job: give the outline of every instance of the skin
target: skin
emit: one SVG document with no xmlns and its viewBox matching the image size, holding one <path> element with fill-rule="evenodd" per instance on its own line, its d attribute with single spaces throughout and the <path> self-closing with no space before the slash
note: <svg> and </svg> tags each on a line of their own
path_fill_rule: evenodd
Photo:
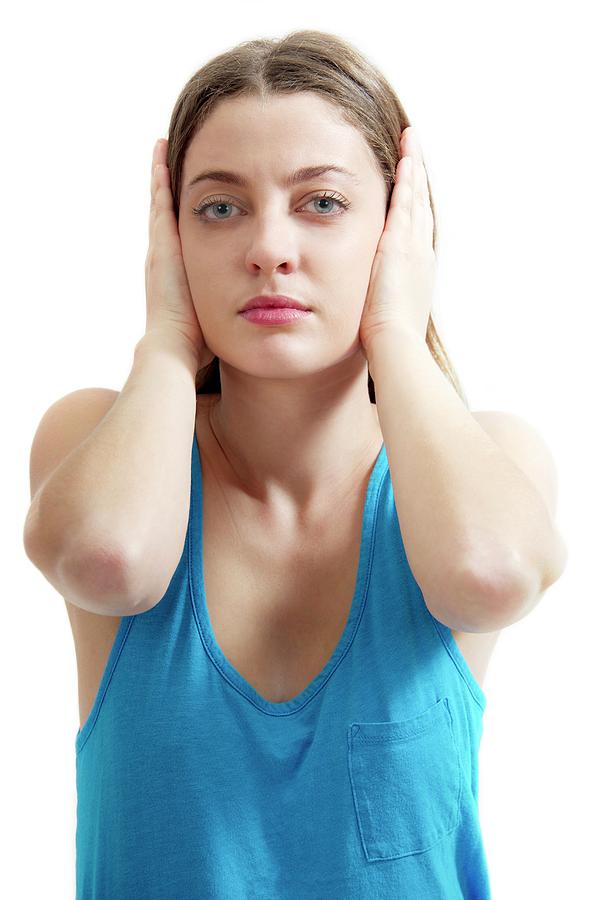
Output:
<svg viewBox="0 0 600 900">
<path fill-rule="evenodd" d="M 367 360 L 358 334 L 375 252 L 386 221 L 386 185 L 369 146 L 358 131 L 340 119 L 339 111 L 320 96 L 307 92 L 262 100 L 248 97 L 228 98 L 219 104 L 189 145 L 184 162 L 178 226 L 185 268 L 196 314 L 207 346 L 221 361 L 222 396 L 210 410 L 210 426 L 215 437 L 210 460 L 229 480 L 271 514 L 275 523 L 308 521 L 344 495 L 358 474 L 369 470 L 383 441 L 375 405 L 370 403 L 367 387 Z M 263 327 L 247 321 L 237 313 L 248 299 L 263 292 L 288 294 L 312 308 L 312 314 L 292 325 Z M 300 167 L 332 162 L 358 175 L 358 185 L 333 172 L 290 188 L 282 186 L 283 177 Z M 187 189 L 188 182 L 202 169 L 231 169 L 249 179 L 249 188 L 211 181 Z M 199 217 L 192 210 L 212 196 L 232 206 L 212 206 Z M 350 209 L 316 197 L 325 190 L 350 201 Z"/>
</svg>

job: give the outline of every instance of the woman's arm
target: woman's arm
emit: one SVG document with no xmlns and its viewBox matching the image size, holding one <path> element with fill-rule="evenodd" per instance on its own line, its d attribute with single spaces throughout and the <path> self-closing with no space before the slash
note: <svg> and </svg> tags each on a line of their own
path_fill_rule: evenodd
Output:
<svg viewBox="0 0 600 900">
<path fill-rule="evenodd" d="M 501 628 L 523 617 L 522 609 L 561 576 L 567 551 L 545 502 L 530 480 L 475 420 L 433 358 L 424 339 L 409 329 L 389 328 L 374 336 L 369 346 L 369 369 L 375 385 L 378 415 L 389 460 L 394 496 L 408 561 L 432 615 L 447 626 L 461 631 L 486 632 Z"/>
<path fill-rule="evenodd" d="M 187 344 L 169 333 L 146 334 L 136 345 L 131 373 L 111 407 L 89 435 L 57 466 L 33 497 L 25 525 L 25 542 L 31 559 L 45 572 L 53 574 L 51 580 L 77 605 L 96 613 L 128 615 L 143 612 L 159 601 L 166 590 L 183 550 L 189 509 L 191 447 L 195 426 L 196 401 L 195 376 L 199 363 Z"/>
</svg>

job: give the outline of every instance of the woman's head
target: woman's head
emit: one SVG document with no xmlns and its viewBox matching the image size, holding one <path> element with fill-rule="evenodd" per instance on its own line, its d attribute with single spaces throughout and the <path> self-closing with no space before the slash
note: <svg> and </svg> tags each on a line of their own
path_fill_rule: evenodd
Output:
<svg viewBox="0 0 600 900">
<path fill-rule="evenodd" d="M 336 107 L 312 91 L 263 97 L 248 95 L 222 99 L 188 145 L 183 166 L 179 207 L 179 231 L 189 285 L 206 343 L 223 364 L 261 378 L 323 378 L 324 369 L 334 381 L 355 376 L 357 367 L 364 368 L 358 332 L 374 256 L 385 221 L 387 192 L 376 161 L 359 131 L 344 122 Z M 258 326 L 238 314 L 246 302 L 259 294 L 284 294 L 296 299 L 312 310 L 310 316 L 280 328 Z M 330 164 L 345 169 L 348 174 L 331 171 L 293 182 L 291 176 L 304 168 L 323 167 Z M 244 178 L 246 185 L 229 183 L 225 172 Z M 221 176 L 198 179 L 201 173 L 223 171 Z M 355 365 L 340 365 L 356 354 Z"/>
<path fill-rule="evenodd" d="M 328 367 L 359 351 L 358 330 L 375 250 L 383 228 L 393 187 L 401 131 L 410 124 L 400 102 L 384 77 L 354 48 L 336 36 L 316 31 L 299 31 L 280 39 L 247 41 L 211 60 L 190 78 L 176 102 L 169 126 L 168 164 L 188 280 L 205 339 L 217 358 L 196 379 L 199 392 L 219 393 L 219 354 L 231 365 L 269 377 L 294 377 Z M 251 325 L 236 313 L 246 300 L 258 293 L 287 293 L 315 310 L 298 326 L 272 330 Z M 329 173 L 292 185 L 285 185 L 282 179 L 302 167 L 330 163 L 348 169 L 355 177 Z M 464 395 L 430 318 L 426 338 L 431 352 L 466 404 Z M 232 171 L 246 177 L 246 186 L 211 180 L 188 185 L 201 172 L 214 169 Z M 434 219 L 433 248 L 436 240 L 435 211 L 431 200 Z M 369 377 L 369 394 L 375 400 L 373 383 Z M 198 212 L 209 199 L 212 205 Z"/>
</svg>

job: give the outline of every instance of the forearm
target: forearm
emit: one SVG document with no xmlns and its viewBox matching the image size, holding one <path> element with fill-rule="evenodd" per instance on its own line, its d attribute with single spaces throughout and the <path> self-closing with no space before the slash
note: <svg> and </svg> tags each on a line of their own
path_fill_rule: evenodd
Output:
<svg viewBox="0 0 600 900">
<path fill-rule="evenodd" d="M 194 433 L 196 404 L 195 381 L 197 362 L 190 350 L 171 335 L 144 335 L 136 346 L 130 375 L 113 405 L 88 438 L 69 455 L 47 481 L 36 499 L 35 518 L 46 540 L 60 548 L 61 568 L 76 580 L 84 577 L 80 566 L 99 567 L 89 577 L 110 582 L 112 560 L 124 560 L 131 589 L 144 601 L 146 593 L 175 569 L 184 543 L 189 507 L 191 445 Z"/>
<path fill-rule="evenodd" d="M 503 603 L 533 586 L 543 565 L 547 548 L 554 539 L 548 509 L 530 481 L 479 425 L 433 359 L 425 341 L 412 332 L 397 329 L 379 334 L 368 350 L 369 369 L 375 385 L 378 415 L 388 457 L 396 507 L 409 564 L 433 615 L 452 628 L 472 630 L 477 622 L 492 621 L 494 604 Z"/>
</svg>

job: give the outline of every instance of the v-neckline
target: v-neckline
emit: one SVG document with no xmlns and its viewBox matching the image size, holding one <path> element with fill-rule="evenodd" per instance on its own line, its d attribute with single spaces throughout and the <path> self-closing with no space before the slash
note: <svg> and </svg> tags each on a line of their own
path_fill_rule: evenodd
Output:
<svg viewBox="0 0 600 900">
<path fill-rule="evenodd" d="M 286 701 L 278 702 L 267 700 L 239 673 L 221 650 L 214 633 L 206 602 L 203 547 L 203 499 L 201 455 L 195 430 L 192 451 L 191 491 L 189 525 L 189 544 L 188 571 L 192 606 L 201 638 L 207 653 L 222 676 L 242 695 L 250 702 L 263 711 L 275 715 L 287 715 L 295 712 L 306 704 L 326 683 L 351 645 L 362 616 L 363 609 L 366 601 L 373 547 L 375 518 L 379 493 L 387 464 L 386 445 L 382 443 L 369 476 L 363 504 L 360 551 L 352 601 L 344 629 L 332 654 L 323 668 L 298 695 Z"/>
</svg>

